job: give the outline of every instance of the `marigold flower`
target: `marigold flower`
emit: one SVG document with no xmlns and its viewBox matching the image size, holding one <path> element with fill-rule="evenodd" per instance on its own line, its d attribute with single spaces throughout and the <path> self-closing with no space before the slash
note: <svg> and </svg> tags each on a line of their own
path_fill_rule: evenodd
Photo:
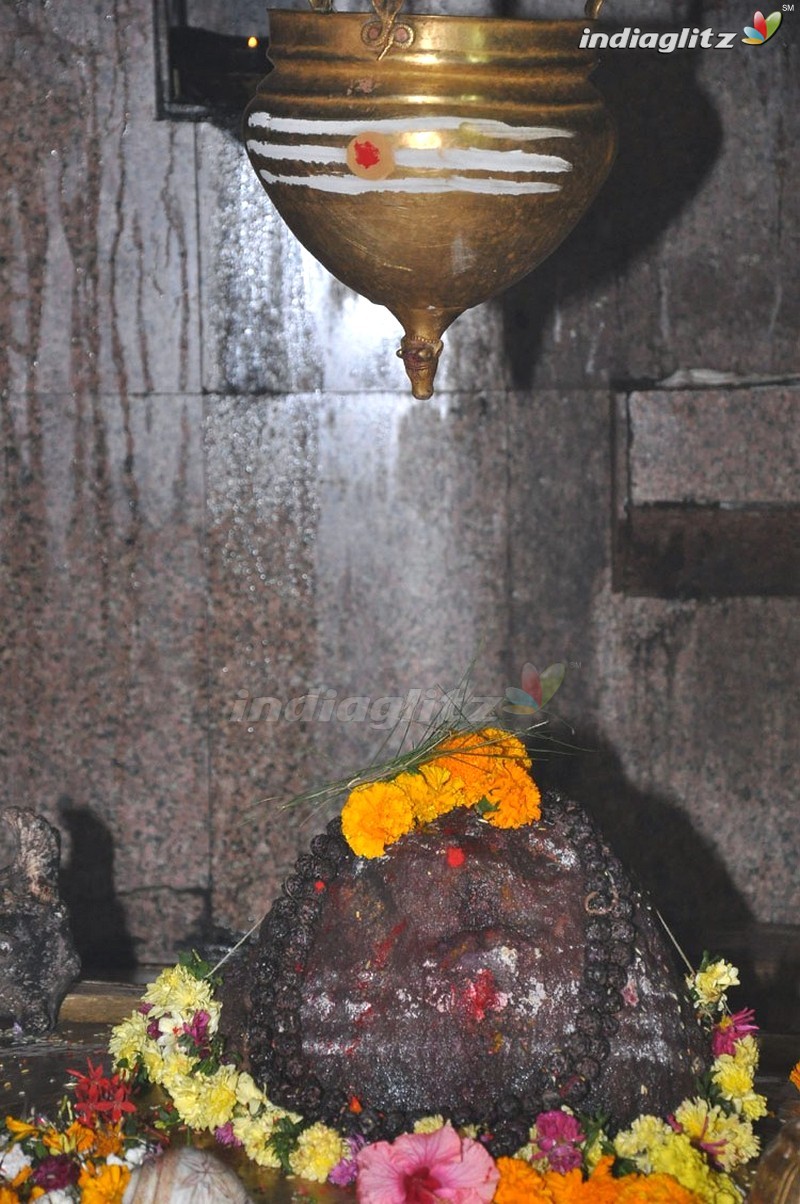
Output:
<svg viewBox="0 0 800 1204">
<path fill-rule="evenodd" d="M 170 1084 L 170 1094 L 181 1118 L 193 1129 L 208 1129 L 212 1131 L 224 1125 L 231 1119 L 236 1102 L 236 1081 L 239 1073 L 233 1066 L 222 1065 L 211 1075 L 200 1074 L 184 1076 Z"/>
<path fill-rule="evenodd" d="M 414 828 L 414 819 L 411 803 L 406 793 L 393 782 L 378 781 L 357 786 L 349 795 L 343 809 L 341 818 L 343 835 L 354 852 L 359 856 L 371 858 L 382 856 L 387 846 Z"/>
<path fill-rule="evenodd" d="M 81 1193 L 81 1204 L 121 1204 L 130 1176 L 130 1169 L 115 1163 L 106 1163 L 98 1167 L 88 1161 L 81 1171 L 78 1183 Z"/>
<path fill-rule="evenodd" d="M 515 762 L 506 762 L 499 766 L 493 776 L 492 784 L 488 788 L 485 796 L 495 809 L 488 812 L 485 817 L 490 823 L 499 828 L 518 828 L 534 821 L 541 816 L 540 793 L 538 788 L 523 766 Z"/>
<path fill-rule="evenodd" d="M 421 766 L 419 772 L 401 774 L 394 780 L 406 793 L 411 804 L 414 820 L 421 825 L 427 824 L 457 807 L 465 805 L 465 795 L 460 781 L 454 778 L 446 768 L 433 762 Z"/>
<path fill-rule="evenodd" d="M 789 1080 L 800 1092 L 800 1061 L 798 1061 L 789 1074 Z"/>
<path fill-rule="evenodd" d="M 546 1177 L 527 1163 L 517 1158 L 499 1157 L 496 1164 L 500 1176 L 494 1199 L 494 1204 L 534 1204 L 538 1201 L 552 1202 L 552 1196 L 547 1187 Z"/>
</svg>

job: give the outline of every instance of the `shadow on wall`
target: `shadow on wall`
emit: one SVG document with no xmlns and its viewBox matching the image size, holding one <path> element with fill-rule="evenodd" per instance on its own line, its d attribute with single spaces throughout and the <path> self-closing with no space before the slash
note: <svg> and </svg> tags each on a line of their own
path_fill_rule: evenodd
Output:
<svg viewBox="0 0 800 1204">
<path fill-rule="evenodd" d="M 618 155 L 608 180 L 575 231 L 550 259 L 501 298 L 505 329 L 505 350 L 517 389 L 529 388 L 554 306 L 572 295 L 582 295 L 599 281 L 618 275 L 663 233 L 698 190 L 720 153 L 723 131 L 717 112 L 693 76 L 699 56 L 687 51 L 661 56 L 657 51 L 606 51 L 605 59 L 592 78 L 614 118 L 618 132 Z"/>
<path fill-rule="evenodd" d="M 627 780 L 616 751 L 590 733 L 581 736 L 581 746 L 595 751 L 560 758 L 547 763 L 547 784 L 562 791 L 586 807 L 627 869 L 640 881 L 691 961 L 697 965 L 712 931 L 745 929 L 753 922 L 751 913 L 715 849 L 694 828 L 689 817 L 665 798 L 639 790 Z"/>
<path fill-rule="evenodd" d="M 114 851 L 112 836 L 105 824 L 89 810 L 73 806 L 71 799 L 61 799 L 59 806 L 60 820 L 70 833 L 71 843 L 70 861 L 61 871 L 61 892 L 70 912 L 74 941 L 80 957 L 84 976 L 132 967 L 136 961 L 134 945 L 127 928 L 123 908 L 115 894 L 113 875 Z"/>
</svg>

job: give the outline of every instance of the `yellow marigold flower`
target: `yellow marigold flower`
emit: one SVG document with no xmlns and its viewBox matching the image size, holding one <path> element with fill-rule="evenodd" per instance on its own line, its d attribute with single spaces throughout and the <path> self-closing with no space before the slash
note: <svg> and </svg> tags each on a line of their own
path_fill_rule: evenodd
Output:
<svg viewBox="0 0 800 1204">
<path fill-rule="evenodd" d="M 728 988 L 739 984 L 738 970 L 732 964 L 720 959 L 694 975 L 687 976 L 687 983 L 690 988 L 694 988 L 701 1003 L 710 1006 L 715 1005 L 721 1001 Z"/>
<path fill-rule="evenodd" d="M 414 1123 L 413 1131 L 416 1133 L 429 1134 L 435 1132 L 444 1127 L 445 1120 L 443 1116 L 437 1114 L 421 1118 Z"/>
<path fill-rule="evenodd" d="M 128 1167 L 116 1164 L 104 1164 L 98 1167 L 88 1161 L 82 1169 L 78 1181 L 78 1185 L 81 1191 L 81 1204 L 121 1204 L 130 1176 L 130 1171 Z"/>
<path fill-rule="evenodd" d="M 499 767 L 486 794 L 488 801 L 496 806 L 496 810 L 488 812 L 485 817 L 491 824 L 500 828 L 517 828 L 532 822 L 540 817 L 541 811 L 539 789 L 522 766 L 514 762 L 507 762 Z"/>
<path fill-rule="evenodd" d="M 291 1155 L 289 1160 L 292 1172 L 300 1177 L 317 1182 L 325 1182 L 330 1172 L 336 1164 L 349 1153 L 349 1145 L 337 1132 L 318 1121 L 300 1134 L 297 1147 Z"/>
<path fill-rule="evenodd" d="M 393 782 L 378 781 L 357 786 L 349 795 L 342 812 L 342 833 L 356 855 L 371 858 L 382 856 L 387 845 L 392 844 L 403 835 L 412 830 L 414 821 L 411 803 L 406 793 Z"/>
<path fill-rule="evenodd" d="M 171 1095 L 174 1088 L 178 1089 L 186 1078 L 191 1077 L 195 1064 L 195 1059 L 180 1049 L 176 1050 L 164 1057 L 160 1069 L 160 1083 Z"/>
<path fill-rule="evenodd" d="M 259 1165 L 271 1169 L 280 1169 L 280 1161 L 269 1144 L 273 1128 L 272 1115 L 268 1113 L 254 1118 L 248 1114 L 233 1119 L 232 1127 L 234 1135 L 243 1143 L 246 1154 Z"/>
<path fill-rule="evenodd" d="M 236 1082 L 238 1073 L 234 1066 L 223 1065 L 212 1075 L 197 1074 L 172 1083 L 170 1087 L 170 1093 L 180 1116 L 190 1128 L 213 1130 L 226 1124 L 232 1117 L 236 1101 Z"/>
<path fill-rule="evenodd" d="M 4 1185 L 0 1185 L 0 1204 L 19 1204 L 19 1197 L 16 1191 L 11 1187 Z"/>
<path fill-rule="evenodd" d="M 800 1061 L 798 1061 L 789 1074 L 789 1080 L 800 1092 Z"/>
</svg>

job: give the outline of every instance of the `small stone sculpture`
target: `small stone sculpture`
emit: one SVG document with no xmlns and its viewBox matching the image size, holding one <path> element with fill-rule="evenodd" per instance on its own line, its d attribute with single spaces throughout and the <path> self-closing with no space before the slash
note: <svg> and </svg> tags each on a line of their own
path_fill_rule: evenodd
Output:
<svg viewBox="0 0 800 1204">
<path fill-rule="evenodd" d="M 2 818 L 15 832 L 18 847 L 15 859 L 0 874 L 0 1026 L 18 1025 L 25 1033 L 42 1034 L 55 1028 L 60 1004 L 69 986 L 79 974 L 80 962 L 72 940 L 67 909 L 59 893 L 60 835 L 54 827 L 30 810 L 11 807 L 2 811 Z"/>
</svg>

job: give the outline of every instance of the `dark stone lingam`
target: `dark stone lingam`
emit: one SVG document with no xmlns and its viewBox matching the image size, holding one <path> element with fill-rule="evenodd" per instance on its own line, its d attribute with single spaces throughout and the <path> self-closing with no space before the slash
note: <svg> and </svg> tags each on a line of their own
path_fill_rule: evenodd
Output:
<svg viewBox="0 0 800 1204">
<path fill-rule="evenodd" d="M 581 807 L 551 794 L 544 797 L 541 821 L 518 830 L 499 830 L 462 808 L 397 841 L 380 860 L 355 857 L 334 820 L 300 860 L 261 927 L 247 974 L 243 1041 L 252 1073 L 275 1103 L 373 1138 L 395 1136 L 423 1115 L 442 1113 L 458 1124 L 475 1123 L 490 1134 L 493 1153 L 511 1152 L 523 1144 L 536 1113 L 566 1104 L 583 1111 L 603 1111 L 621 1126 L 643 1111 L 665 1114 L 692 1090 L 695 1075 L 704 1069 L 702 1035 L 677 973 L 661 925 Z"/>
</svg>

